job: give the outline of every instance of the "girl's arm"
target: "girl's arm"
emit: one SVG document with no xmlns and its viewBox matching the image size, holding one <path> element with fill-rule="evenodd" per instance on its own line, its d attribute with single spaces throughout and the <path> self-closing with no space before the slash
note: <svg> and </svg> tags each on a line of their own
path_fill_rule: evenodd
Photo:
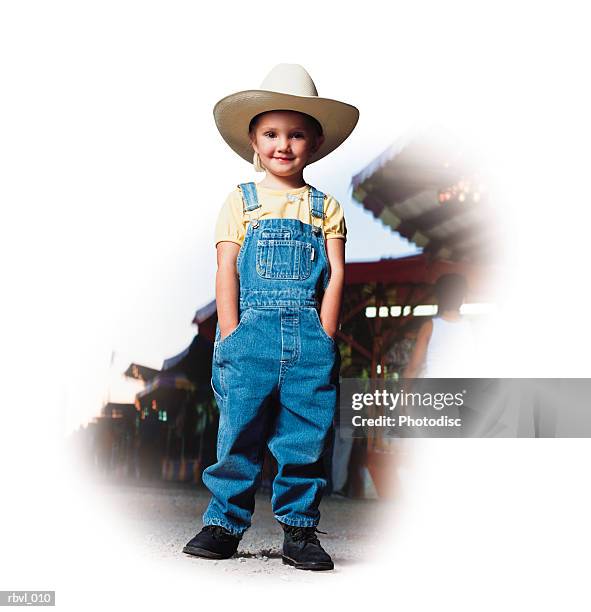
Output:
<svg viewBox="0 0 591 612">
<path fill-rule="evenodd" d="M 408 363 L 403 373 L 403 378 L 415 378 L 425 358 L 433 327 L 432 321 L 428 320 L 423 324 L 419 330 L 415 344 Z"/>
<path fill-rule="evenodd" d="M 223 339 L 237 327 L 239 320 L 239 312 L 238 308 L 239 294 L 239 283 L 236 264 L 237 257 L 241 247 L 236 243 L 228 241 L 222 241 L 217 243 L 217 263 L 218 267 L 216 275 L 216 302 L 219 326 L 221 339 Z"/>
<path fill-rule="evenodd" d="M 328 335 L 334 337 L 338 329 L 342 302 L 344 283 L 345 261 L 345 240 L 338 238 L 326 239 L 326 248 L 331 272 L 329 283 L 323 297 L 320 313 L 321 322 Z"/>
</svg>

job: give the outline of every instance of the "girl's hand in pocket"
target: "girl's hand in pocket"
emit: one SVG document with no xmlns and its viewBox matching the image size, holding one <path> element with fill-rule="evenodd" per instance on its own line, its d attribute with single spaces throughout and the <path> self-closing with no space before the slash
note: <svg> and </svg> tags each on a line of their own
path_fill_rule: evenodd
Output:
<svg viewBox="0 0 591 612">
<path fill-rule="evenodd" d="M 237 328 L 238 324 L 239 323 L 237 323 L 232 326 L 228 328 L 223 327 L 225 328 L 220 327 L 220 340 L 223 340 L 229 335 Z"/>
</svg>

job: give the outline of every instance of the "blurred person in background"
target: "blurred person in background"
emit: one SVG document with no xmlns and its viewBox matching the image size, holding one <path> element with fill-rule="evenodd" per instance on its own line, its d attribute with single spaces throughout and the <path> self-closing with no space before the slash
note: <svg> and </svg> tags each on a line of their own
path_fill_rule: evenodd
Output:
<svg viewBox="0 0 591 612">
<path fill-rule="evenodd" d="M 467 284 L 465 278 L 458 274 L 444 274 L 436 281 L 435 290 L 438 306 L 437 316 L 424 322 L 419 329 L 416 341 L 408 363 L 403 373 L 403 378 L 408 379 L 421 377 L 428 378 L 465 378 L 473 375 L 476 359 L 476 345 L 472 324 L 459 313 L 467 293 Z"/>
</svg>

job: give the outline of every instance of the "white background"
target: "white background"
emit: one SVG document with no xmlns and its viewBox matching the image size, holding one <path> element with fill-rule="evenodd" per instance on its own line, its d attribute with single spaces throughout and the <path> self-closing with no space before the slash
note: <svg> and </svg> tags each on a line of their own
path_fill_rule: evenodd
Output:
<svg viewBox="0 0 591 612">
<path fill-rule="evenodd" d="M 589 377 L 588 192 L 589 105 L 586 30 L 582 12 L 575 3 L 425 3 L 278 2 L 208 3 L 120 2 L 3 2 L 0 11 L 0 176 L 2 280 L 2 484 L 0 589 L 55 588 L 64 609 L 104 608 L 111 594 L 132 602 L 163 606 L 201 605 L 206 592 L 225 603 L 244 606 L 247 587 L 218 589 L 196 575 L 194 584 L 143 562 L 116 529 L 98 532 L 86 505 L 78 505 L 59 452 L 65 431 L 96 412 L 106 393 L 121 401 L 109 379 L 109 359 L 113 350 L 120 366 L 135 360 L 155 367 L 187 346 L 194 332 L 190 324 L 195 309 L 213 298 L 214 253 L 211 232 L 220 203 L 237 182 L 257 178 L 218 136 L 211 113 L 215 101 L 231 92 L 256 87 L 271 67 L 278 62 L 301 63 L 311 72 L 321 95 L 354 103 L 362 113 L 357 129 L 341 149 L 309 169 L 307 179 L 343 199 L 349 228 L 348 259 L 368 259 L 405 252 L 405 241 L 397 242 L 346 197 L 350 178 L 410 127 L 438 120 L 474 131 L 500 179 L 499 209 L 505 240 L 500 260 L 498 337 L 490 375 Z M 371 567 L 346 568 L 326 589 L 313 587 L 254 589 L 248 603 L 291 609 L 334 604 L 454 609 L 589 609 L 589 597 L 583 581 L 590 549 L 588 475 L 591 444 L 586 440 L 439 440 L 417 447 L 402 514 L 384 528 L 384 558 Z"/>
</svg>

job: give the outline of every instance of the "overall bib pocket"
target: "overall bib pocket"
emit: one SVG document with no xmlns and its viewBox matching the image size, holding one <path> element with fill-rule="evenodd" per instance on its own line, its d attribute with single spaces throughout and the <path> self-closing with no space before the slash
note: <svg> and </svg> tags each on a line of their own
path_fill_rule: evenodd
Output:
<svg viewBox="0 0 591 612">
<path fill-rule="evenodd" d="M 256 250 L 256 271 L 259 276 L 266 279 L 301 280 L 305 280 L 310 276 L 312 267 L 312 246 L 309 242 L 287 239 L 258 239 Z"/>
</svg>

